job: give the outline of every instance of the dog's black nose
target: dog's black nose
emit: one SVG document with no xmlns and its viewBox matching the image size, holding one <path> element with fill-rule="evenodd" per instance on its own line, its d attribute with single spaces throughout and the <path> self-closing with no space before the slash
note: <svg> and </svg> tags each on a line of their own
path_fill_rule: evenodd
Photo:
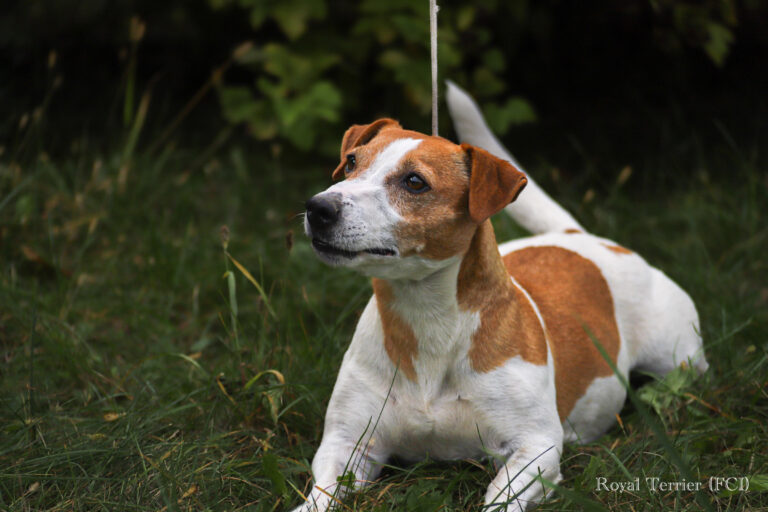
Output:
<svg viewBox="0 0 768 512">
<path fill-rule="evenodd" d="M 326 193 L 315 195 L 306 202 L 306 214 L 307 220 L 312 229 L 317 230 L 323 230 L 328 228 L 335 224 L 339 218 L 342 206 L 341 195 L 337 193 Z"/>
</svg>

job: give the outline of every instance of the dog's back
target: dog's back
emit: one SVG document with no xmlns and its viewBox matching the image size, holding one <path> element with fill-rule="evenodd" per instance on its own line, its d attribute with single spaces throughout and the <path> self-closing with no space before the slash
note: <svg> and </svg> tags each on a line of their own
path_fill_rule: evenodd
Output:
<svg viewBox="0 0 768 512">
<path fill-rule="evenodd" d="M 663 375 L 681 364 L 691 363 L 700 373 L 709 367 L 703 353 L 697 309 L 688 294 L 661 271 L 649 265 L 641 256 L 611 241 L 588 233 L 574 218 L 539 187 L 528 174 L 528 187 L 505 210 L 518 224 L 537 236 L 502 243 L 499 248 L 510 276 L 528 291 L 544 316 L 554 356 L 558 385 L 558 408 L 563 418 L 568 417 L 564 425 L 567 439 L 586 441 L 598 436 L 609 427 L 624 400 L 624 389 L 593 344 L 595 339 L 601 343 L 622 374 L 637 369 Z M 480 147 L 522 168 L 491 132 L 474 100 L 456 85 L 448 81 L 446 100 L 460 140 Z"/>
</svg>

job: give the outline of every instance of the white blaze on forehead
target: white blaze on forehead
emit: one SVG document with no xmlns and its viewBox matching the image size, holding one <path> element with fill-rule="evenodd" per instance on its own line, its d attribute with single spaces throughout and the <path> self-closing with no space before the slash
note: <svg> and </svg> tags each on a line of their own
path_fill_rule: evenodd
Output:
<svg viewBox="0 0 768 512">
<path fill-rule="evenodd" d="M 404 138 L 395 140 L 385 147 L 376 157 L 374 161 L 369 168 L 364 174 L 364 178 L 368 181 L 375 182 L 383 182 L 385 176 L 395 169 L 402 158 L 409 152 L 417 147 L 423 140 L 411 138 Z"/>
</svg>

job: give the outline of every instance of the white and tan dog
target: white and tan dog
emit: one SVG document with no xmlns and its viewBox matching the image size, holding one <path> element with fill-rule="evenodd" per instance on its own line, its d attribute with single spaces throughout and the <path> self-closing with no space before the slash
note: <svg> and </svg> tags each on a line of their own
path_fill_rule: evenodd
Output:
<svg viewBox="0 0 768 512">
<path fill-rule="evenodd" d="M 314 487 L 300 511 L 325 511 L 339 499 L 353 478 L 357 486 L 372 481 L 390 455 L 410 460 L 475 458 L 491 454 L 503 462 L 486 495 L 487 510 L 521 510 L 548 494 L 538 477 L 554 482 L 560 479 L 559 462 L 563 440 L 584 442 L 596 439 L 612 425 L 625 400 L 625 389 L 594 345 L 595 337 L 625 377 L 632 368 L 664 374 L 685 361 L 701 371 L 706 370 L 695 305 L 680 287 L 636 254 L 608 240 L 590 234 L 528 178 L 490 132 L 472 99 L 451 83 L 446 97 L 460 138 L 468 143 L 456 145 L 445 139 L 403 129 L 390 118 L 349 128 L 342 141 L 341 162 L 332 177 L 345 179 L 307 201 L 305 229 L 319 258 L 331 265 L 353 268 L 373 278 L 373 295 L 363 313 L 344 359 L 327 411 L 323 440 L 313 461 Z M 497 245 L 489 216 L 505 208 L 512 218 L 537 236 Z"/>
</svg>

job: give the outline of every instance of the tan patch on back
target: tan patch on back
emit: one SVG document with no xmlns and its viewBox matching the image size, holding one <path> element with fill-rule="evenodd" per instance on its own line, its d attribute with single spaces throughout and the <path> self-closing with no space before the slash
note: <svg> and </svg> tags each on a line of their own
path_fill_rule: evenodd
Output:
<svg viewBox="0 0 768 512">
<path fill-rule="evenodd" d="M 500 257 L 490 221 L 485 221 L 478 229 L 462 262 L 458 278 L 458 300 L 460 308 L 480 313 L 480 325 L 473 335 L 469 355 L 471 367 L 477 372 L 488 372 L 500 366 L 511 357 L 520 356 L 525 360 L 537 365 L 546 365 L 547 351 L 545 334 L 535 310 L 526 296 L 512 283 Z"/>
<path fill-rule="evenodd" d="M 549 335 L 555 365 L 558 413 L 563 421 L 568 417 L 576 401 L 582 396 L 595 378 L 612 375 L 613 371 L 603 358 L 585 330 L 584 325 L 602 345 L 611 359 L 615 362 L 619 351 L 619 334 L 614 313 L 613 300 L 607 282 L 599 269 L 594 263 L 574 252 L 555 246 L 541 246 L 521 249 L 505 255 L 503 260 L 509 273 L 526 289 L 536 303 L 543 318 Z"/>
<path fill-rule="evenodd" d="M 608 249 L 616 253 L 621 254 L 632 254 L 632 251 L 621 246 L 608 244 L 603 243 L 602 245 Z"/>
<path fill-rule="evenodd" d="M 583 232 L 579 229 L 575 228 L 569 228 L 565 230 L 564 233 L 569 234 L 578 234 Z"/>
<path fill-rule="evenodd" d="M 383 328 L 385 349 L 393 364 L 412 381 L 416 381 L 416 373 L 413 360 L 418 356 L 418 342 L 411 328 L 393 308 L 394 300 L 394 294 L 389 284 L 385 281 L 373 278 L 372 284 L 376 298 L 377 306 Z"/>
</svg>

